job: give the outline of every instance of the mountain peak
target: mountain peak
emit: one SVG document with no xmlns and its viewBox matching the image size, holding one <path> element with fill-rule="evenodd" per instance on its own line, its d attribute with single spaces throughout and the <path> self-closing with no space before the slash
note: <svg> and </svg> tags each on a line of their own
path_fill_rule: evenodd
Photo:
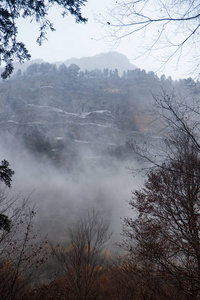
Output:
<svg viewBox="0 0 200 300">
<path fill-rule="evenodd" d="M 102 70 L 107 68 L 110 70 L 118 69 L 119 73 L 120 74 L 124 73 L 122 72 L 129 69 L 130 70 L 135 69 L 136 67 L 130 63 L 127 57 L 123 54 L 119 53 L 115 51 L 110 51 L 112 52 L 102 53 L 98 54 L 94 56 L 78 58 L 72 58 L 65 61 L 66 66 L 68 66 L 71 64 L 77 64 L 80 68 L 83 71 L 87 70 L 90 71 L 95 69 L 99 69 Z M 57 62 L 56 64 L 61 64 L 61 62 Z"/>
</svg>

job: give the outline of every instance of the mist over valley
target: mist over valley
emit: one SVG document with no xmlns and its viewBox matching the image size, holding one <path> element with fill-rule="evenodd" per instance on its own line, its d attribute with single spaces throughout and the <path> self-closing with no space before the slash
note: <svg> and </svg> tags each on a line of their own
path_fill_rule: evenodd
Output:
<svg viewBox="0 0 200 300">
<path fill-rule="evenodd" d="M 12 185 L 12 193 L 21 193 L 28 196 L 31 192 L 31 197 L 36 204 L 38 226 L 43 234 L 48 234 L 50 239 L 65 240 L 64 233 L 68 225 L 86 214 L 93 208 L 100 211 L 111 224 L 111 228 L 115 233 L 114 238 L 118 238 L 121 230 L 121 217 L 129 215 L 129 209 L 126 201 L 131 198 L 131 191 L 139 187 L 144 179 L 139 176 L 134 178 L 128 168 L 140 168 L 135 152 L 138 144 L 145 143 L 148 150 L 148 144 L 160 137 L 160 124 L 156 122 L 152 104 L 154 103 L 152 91 L 159 94 L 164 87 L 169 90 L 173 90 L 194 95 L 199 87 L 190 80 L 180 80 L 175 82 L 163 76 L 159 78 L 152 72 L 146 72 L 131 65 L 126 57 L 115 52 L 94 57 L 76 60 L 69 60 L 70 64 L 60 63 L 54 64 L 33 62 L 22 69 L 16 69 L 14 74 L 11 78 L 0 83 L 0 126 L 1 140 L 0 151 L 2 159 L 7 159 L 15 173 Z"/>
</svg>

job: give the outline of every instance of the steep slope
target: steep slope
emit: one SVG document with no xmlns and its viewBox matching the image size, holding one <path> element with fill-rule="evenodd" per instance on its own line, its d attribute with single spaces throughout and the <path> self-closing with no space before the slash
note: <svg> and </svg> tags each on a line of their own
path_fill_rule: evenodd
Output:
<svg viewBox="0 0 200 300">
<path fill-rule="evenodd" d="M 0 89 L 1 108 L 0 121 L 0 133 L 6 135 L 11 135 L 18 138 L 28 149 L 36 154 L 44 154 L 50 157 L 54 161 L 60 164 L 65 160 L 69 167 L 78 160 L 109 156 L 112 155 L 126 156 L 126 151 L 122 151 L 121 147 L 127 149 L 127 142 L 132 139 L 132 135 L 137 129 L 132 112 L 130 109 L 130 104 L 123 90 L 116 89 L 117 82 L 105 78 L 78 78 L 64 77 L 58 72 L 43 75 L 39 73 L 35 75 L 28 73 L 21 77 L 14 78 L 1 84 Z"/>
<path fill-rule="evenodd" d="M 127 159 L 138 139 L 147 139 L 152 137 L 157 125 L 152 122 L 155 116 L 151 114 L 151 105 L 153 101 L 152 91 L 159 94 L 163 83 L 173 88 L 173 82 L 169 79 L 160 80 L 153 72 L 147 73 L 141 69 L 128 70 L 120 77 L 117 72 L 87 71 L 83 72 L 74 64 L 67 68 L 64 64 L 57 68 L 54 64 L 43 63 L 30 65 L 24 73 L 18 73 L 10 79 L 0 84 L 0 133 L 5 135 L 9 134 L 24 143 L 25 147 L 35 154 L 41 156 L 41 154 L 47 155 L 51 160 L 60 164 L 66 161 L 69 167 L 77 160 L 95 158 L 106 159 L 112 156 L 121 159 Z M 183 90 L 183 85 L 179 87 Z"/>
</svg>

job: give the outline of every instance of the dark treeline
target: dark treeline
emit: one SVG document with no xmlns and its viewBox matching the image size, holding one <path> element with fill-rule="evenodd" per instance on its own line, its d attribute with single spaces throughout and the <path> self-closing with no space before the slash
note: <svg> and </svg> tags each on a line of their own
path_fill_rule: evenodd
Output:
<svg viewBox="0 0 200 300">
<path fill-rule="evenodd" d="M 29 76 L 49 75 L 61 76 L 71 78 L 124 78 L 128 79 L 129 78 L 138 79 L 147 78 L 152 80 L 163 82 L 161 83 L 167 82 L 171 84 L 185 83 L 195 83 L 195 81 L 191 78 L 186 79 L 172 80 L 171 76 L 167 77 L 163 74 L 160 78 L 152 71 L 147 72 L 138 68 L 133 69 L 129 70 L 123 71 L 123 74 L 119 75 L 118 69 L 111 70 L 105 67 L 103 70 L 96 68 L 90 71 L 86 70 L 84 71 L 80 70 L 79 66 L 75 64 L 71 64 L 68 68 L 64 63 L 59 65 L 48 63 L 32 63 L 23 73 L 20 68 L 16 72 L 12 77 L 13 79 L 17 77 L 21 77 L 21 76 L 25 77 Z"/>
<path fill-rule="evenodd" d="M 169 76 L 167 79 L 164 74 L 160 78 L 152 71 L 147 72 L 138 68 L 133 69 L 129 70 L 123 71 L 123 74 L 119 75 L 118 69 L 111 70 L 105 67 L 103 70 L 96 68 L 90 71 L 86 70 L 84 71 L 80 70 L 79 66 L 75 64 L 71 64 L 68 68 L 64 63 L 59 65 L 48 63 L 33 63 L 23 72 L 19 68 L 12 77 L 13 78 L 24 76 L 24 77 L 28 76 L 49 74 L 60 75 L 68 77 L 101 78 L 107 78 L 112 77 L 119 78 L 117 77 L 124 78 L 135 78 L 150 77 L 162 81 L 162 82 L 168 80 L 169 82 L 173 79 Z M 192 78 L 184 79 L 184 81 L 192 80 Z M 175 82 L 178 83 L 177 79 Z"/>
</svg>

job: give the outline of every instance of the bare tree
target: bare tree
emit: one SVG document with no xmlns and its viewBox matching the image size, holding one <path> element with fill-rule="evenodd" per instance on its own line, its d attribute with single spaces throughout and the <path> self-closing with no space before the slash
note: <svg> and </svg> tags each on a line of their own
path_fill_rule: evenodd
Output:
<svg viewBox="0 0 200 300">
<path fill-rule="evenodd" d="M 101 273 L 102 268 L 106 258 L 106 254 L 104 251 L 110 240 L 111 234 L 109 234 L 109 223 L 100 217 L 99 213 L 93 210 L 92 213 L 88 213 L 88 216 L 84 219 L 79 220 L 75 226 L 68 228 L 68 232 L 69 246 L 67 247 L 61 246 L 53 247 L 52 250 L 55 257 L 62 267 L 63 270 L 66 275 L 66 281 L 71 291 L 71 299 L 81 300 L 84 299 L 88 299 L 94 290 L 95 284 Z"/>
<path fill-rule="evenodd" d="M 195 58 L 194 64 L 198 67 L 199 63 L 199 53 L 198 49 L 200 26 L 199 20 L 200 12 L 200 6 L 199 1 L 195 0 L 182 1 L 151 0 L 138 0 L 134 1 L 126 0 L 119 0 L 114 3 L 112 8 L 108 12 L 108 14 L 102 22 L 107 25 L 110 37 L 116 42 L 120 42 L 121 39 L 134 37 L 133 38 L 141 41 L 139 49 L 137 49 L 141 55 L 149 54 L 153 51 L 164 49 L 163 51 L 159 56 L 165 63 L 177 55 L 177 60 L 179 60 L 183 52 L 192 53 Z M 159 59 L 157 55 L 155 59 Z"/>
<path fill-rule="evenodd" d="M 29 197 L 24 199 L 19 196 L 12 196 L 10 197 L 6 189 L 0 189 L 0 212 L 7 215 L 10 221 L 10 226 L 9 231 L 3 228 L 0 231 L 0 266 L 1 270 L 0 275 L 0 289 L 1 299 L 9 300 L 20 299 L 26 290 L 26 286 L 28 286 L 32 280 L 38 277 L 41 272 L 40 268 L 46 257 L 46 246 L 45 242 L 40 243 L 35 233 L 33 226 L 33 219 L 35 215 L 34 207 L 31 204 Z"/>
<path fill-rule="evenodd" d="M 110 299 L 125 300 L 123 299 L 132 300 L 166 300 L 170 299 L 177 300 L 184 300 L 188 299 L 186 295 L 183 292 L 182 288 L 171 278 L 167 272 L 159 272 L 157 266 L 149 261 L 142 255 L 138 253 L 134 253 L 133 247 L 127 255 L 122 255 L 117 262 L 118 266 L 110 270 L 111 286 L 109 290 L 111 295 Z"/>
<path fill-rule="evenodd" d="M 178 132 L 185 136 L 189 138 L 194 147 L 196 147 L 199 152 L 200 150 L 199 136 L 200 130 L 200 123 L 199 119 L 200 113 L 200 105 L 198 97 L 194 98 L 191 95 L 185 98 L 183 97 L 179 97 L 173 92 L 167 92 L 163 90 L 161 95 L 154 95 L 155 102 L 155 106 L 157 110 L 157 114 L 159 118 L 163 120 L 163 124 L 164 124 L 163 128 L 170 139 L 173 139 L 174 132 Z"/>
<path fill-rule="evenodd" d="M 133 192 L 133 198 L 129 203 L 135 214 L 134 218 L 124 218 L 125 225 L 123 231 L 124 241 L 123 246 L 134 260 L 138 262 L 138 266 L 142 261 L 142 269 L 146 268 L 150 271 L 147 279 L 152 278 L 166 276 L 171 279 L 169 283 L 180 286 L 183 293 L 183 299 L 199 299 L 200 289 L 200 186 L 200 161 L 198 149 L 194 147 L 192 142 L 188 137 L 180 147 L 177 152 L 179 155 L 178 159 L 169 161 L 158 168 L 150 171 L 143 189 Z M 176 145 L 179 146 L 178 140 Z"/>
<path fill-rule="evenodd" d="M 189 148 L 194 148 L 198 152 L 200 152 L 200 124 L 199 120 L 200 112 L 200 105 L 198 97 L 198 89 L 196 95 L 195 93 L 183 95 L 185 89 L 182 94 L 176 91 L 167 91 L 163 89 L 161 94 L 157 95 L 153 95 L 155 102 L 152 111 L 152 119 L 154 119 L 156 123 L 156 132 L 147 139 L 142 139 L 136 142 L 134 147 L 135 157 L 139 162 L 139 168 L 129 168 L 133 174 L 137 174 L 141 172 L 145 174 L 151 169 L 158 168 L 156 167 L 164 168 L 163 163 L 167 163 L 173 160 L 178 161 L 182 158 L 180 154 L 187 144 Z"/>
</svg>

